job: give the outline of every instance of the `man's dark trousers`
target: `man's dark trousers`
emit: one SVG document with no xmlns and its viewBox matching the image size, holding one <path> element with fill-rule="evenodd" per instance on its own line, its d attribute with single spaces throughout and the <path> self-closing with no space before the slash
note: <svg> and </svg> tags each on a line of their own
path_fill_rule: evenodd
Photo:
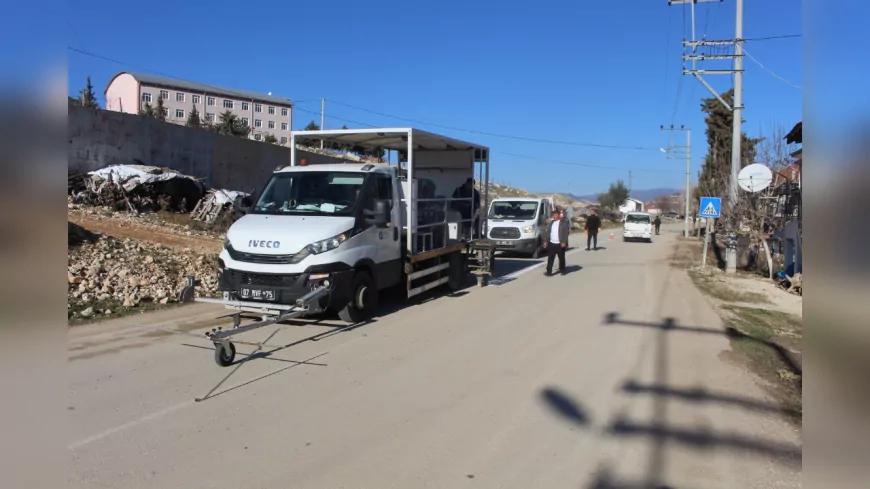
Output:
<svg viewBox="0 0 870 489">
<path fill-rule="evenodd" d="M 560 244 L 548 243 L 547 246 L 548 255 L 547 262 L 547 266 L 546 270 L 547 274 L 552 274 L 552 270 L 555 259 L 557 255 L 559 259 L 559 271 L 563 273 L 565 272 L 565 249 Z"/>
<path fill-rule="evenodd" d="M 597 230 L 593 231 L 589 230 L 591 231 L 588 231 L 587 242 L 587 249 L 597 249 L 597 236 L 598 232 Z M 593 245 L 595 246 L 590 246 Z"/>
</svg>

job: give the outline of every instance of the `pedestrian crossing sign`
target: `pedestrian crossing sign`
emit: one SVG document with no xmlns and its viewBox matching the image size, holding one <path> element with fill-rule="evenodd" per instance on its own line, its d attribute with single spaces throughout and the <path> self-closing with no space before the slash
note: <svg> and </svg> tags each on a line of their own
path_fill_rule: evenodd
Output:
<svg viewBox="0 0 870 489">
<path fill-rule="evenodd" d="M 699 209 L 700 209 L 699 216 L 705 218 L 719 218 L 721 215 L 721 197 L 701 197 Z"/>
</svg>

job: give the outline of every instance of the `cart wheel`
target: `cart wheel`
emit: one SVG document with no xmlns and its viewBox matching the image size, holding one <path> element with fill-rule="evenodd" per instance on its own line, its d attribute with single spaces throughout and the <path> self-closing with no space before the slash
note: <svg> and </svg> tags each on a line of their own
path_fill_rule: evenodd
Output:
<svg viewBox="0 0 870 489">
<path fill-rule="evenodd" d="M 482 275 L 478 275 L 477 278 L 477 286 L 479 287 L 483 287 L 484 285 L 484 278 Z"/>
<path fill-rule="evenodd" d="M 226 367 L 233 364 L 236 352 L 234 344 L 230 342 L 224 344 L 220 343 L 215 343 L 215 360 L 218 365 L 222 367 Z"/>
</svg>

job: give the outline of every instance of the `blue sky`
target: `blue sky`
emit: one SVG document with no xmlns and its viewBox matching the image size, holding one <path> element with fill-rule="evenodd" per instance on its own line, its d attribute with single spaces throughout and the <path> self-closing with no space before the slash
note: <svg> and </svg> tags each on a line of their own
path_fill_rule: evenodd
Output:
<svg viewBox="0 0 870 489">
<path fill-rule="evenodd" d="M 279 94 L 298 101 L 294 115 L 296 129 L 319 117 L 320 97 L 326 97 L 327 127 L 359 126 L 349 121 L 385 126 L 414 126 L 491 146 L 493 180 L 539 192 L 556 191 L 584 194 L 600 192 L 616 179 L 626 180 L 631 169 L 634 188 L 681 187 L 684 183 L 684 165 L 667 160 L 656 148 L 668 145 L 668 135 L 659 131 L 659 124 L 685 124 L 693 128 L 693 179 L 705 152 L 704 121 L 698 105 L 709 92 L 696 80 L 685 76 L 679 91 L 684 6 L 668 6 L 666 0 L 627 0 L 616 2 L 507 2 L 491 8 L 480 2 L 445 0 L 440 2 L 354 1 L 311 2 L 259 1 L 253 11 L 237 2 L 211 1 L 124 3 L 97 0 L 80 9 L 72 7 L 66 27 L 66 45 L 120 61 L 125 65 L 68 51 L 70 94 L 77 92 L 89 74 L 99 92 L 117 71 L 147 71 L 222 86 Z M 777 123 L 787 129 L 801 119 L 801 90 L 779 80 L 747 57 L 744 77 L 745 131 L 752 136 L 769 133 Z M 801 4 L 792 0 L 745 1 L 744 38 L 801 34 Z M 801 87 L 801 37 L 747 42 L 746 50 L 769 70 Z M 714 39 L 734 37 L 734 0 L 696 6 L 696 33 Z M 392 115 L 485 132 L 578 143 L 651 148 L 643 151 L 540 143 L 429 127 L 350 108 L 340 102 Z M 711 75 L 706 78 L 720 92 L 730 88 L 731 76 Z M 532 160 L 504 153 L 568 162 L 574 165 Z"/>
</svg>

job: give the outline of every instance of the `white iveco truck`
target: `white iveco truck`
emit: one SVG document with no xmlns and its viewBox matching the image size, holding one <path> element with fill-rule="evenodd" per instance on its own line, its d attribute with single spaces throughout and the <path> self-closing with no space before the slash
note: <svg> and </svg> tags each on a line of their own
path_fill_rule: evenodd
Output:
<svg viewBox="0 0 870 489">
<path fill-rule="evenodd" d="M 228 339 L 235 334 L 282 321 L 326 311 L 335 311 L 343 321 L 354 324 L 367 318 L 377 307 L 379 291 L 403 284 L 408 298 L 444 284 L 457 289 L 468 271 L 475 244 L 486 243 L 486 225 L 476 224 L 472 214 L 487 202 L 473 203 L 475 170 L 483 189 L 488 189 L 489 155 L 488 148 L 413 129 L 386 129 L 298 131 L 291 133 L 291 166 L 277 169 L 255 197 L 238 200 L 235 207 L 244 215 L 231 226 L 218 261 L 221 299 L 196 298 L 195 301 L 218 303 L 236 311 L 234 328 L 208 333 L 216 348 L 216 361 L 223 366 L 231 364 L 236 349 Z M 366 147 L 395 151 L 399 163 L 344 162 L 340 155 L 320 154 L 327 162 L 311 164 L 297 158 L 296 143 L 299 139 L 324 141 L 326 147 Z M 240 317 L 243 312 L 256 313 L 263 320 L 241 326 Z"/>
</svg>

